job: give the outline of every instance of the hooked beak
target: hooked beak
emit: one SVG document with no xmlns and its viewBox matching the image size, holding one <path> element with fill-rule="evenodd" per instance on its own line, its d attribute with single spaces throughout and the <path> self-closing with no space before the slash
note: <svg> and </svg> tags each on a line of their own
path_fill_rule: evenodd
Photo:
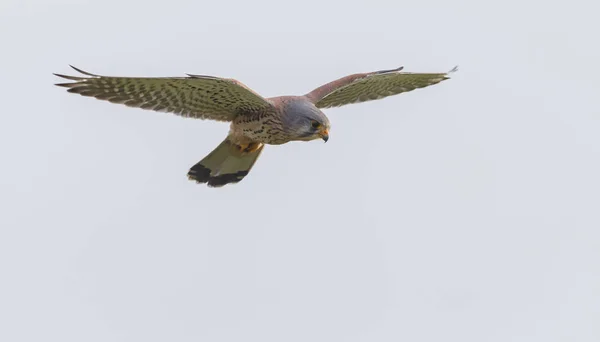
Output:
<svg viewBox="0 0 600 342">
<path fill-rule="evenodd" d="M 329 134 L 328 129 L 323 129 L 325 130 L 322 130 L 319 134 L 324 141 L 325 142 L 327 142 L 329 139 Z"/>
</svg>

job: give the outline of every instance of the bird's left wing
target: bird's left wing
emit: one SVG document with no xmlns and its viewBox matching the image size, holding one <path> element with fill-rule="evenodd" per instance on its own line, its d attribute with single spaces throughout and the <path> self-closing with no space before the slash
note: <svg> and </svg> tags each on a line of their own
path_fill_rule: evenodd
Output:
<svg viewBox="0 0 600 342">
<path fill-rule="evenodd" d="M 403 66 L 396 69 L 354 74 L 332 81 L 317 88 L 305 95 L 310 100 L 319 108 L 337 107 L 349 104 L 375 100 L 429 86 L 450 78 L 449 74 L 458 70 L 456 67 L 446 73 L 416 73 L 402 72 Z"/>
<path fill-rule="evenodd" d="M 134 107 L 150 110 L 173 113 L 180 116 L 221 121 L 232 121 L 238 114 L 268 110 L 273 106 L 269 101 L 236 80 L 209 76 L 191 75 L 187 77 L 119 77 L 95 75 L 73 67 L 77 71 L 81 73 L 86 77 L 55 74 L 57 76 L 73 81 L 69 83 L 60 83 L 56 85 L 68 88 L 69 92 Z"/>
</svg>

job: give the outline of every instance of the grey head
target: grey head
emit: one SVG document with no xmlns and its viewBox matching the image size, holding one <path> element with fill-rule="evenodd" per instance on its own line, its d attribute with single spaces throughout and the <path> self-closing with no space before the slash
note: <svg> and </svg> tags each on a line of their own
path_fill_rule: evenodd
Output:
<svg viewBox="0 0 600 342">
<path fill-rule="evenodd" d="M 329 120 L 322 111 L 317 108 L 310 100 L 302 96 L 281 98 L 281 102 L 282 108 L 281 117 L 284 129 L 292 141 L 309 141 L 317 139 L 321 139 L 327 142 L 329 135 L 330 124 Z"/>
</svg>

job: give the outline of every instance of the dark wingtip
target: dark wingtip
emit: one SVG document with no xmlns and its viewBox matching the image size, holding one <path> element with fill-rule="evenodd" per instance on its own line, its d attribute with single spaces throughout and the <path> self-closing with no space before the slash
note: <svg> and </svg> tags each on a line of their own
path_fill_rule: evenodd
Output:
<svg viewBox="0 0 600 342">
<path fill-rule="evenodd" d="M 460 66 L 457 65 L 455 66 L 449 71 L 446 73 L 449 74 L 454 73 L 458 71 L 458 67 Z"/>
<path fill-rule="evenodd" d="M 69 66 L 78 72 L 85 75 L 95 77 L 99 77 L 99 75 L 93 74 L 82 70 L 74 66 L 69 64 Z"/>
<path fill-rule="evenodd" d="M 384 74 L 389 73 L 398 72 L 404 69 L 404 66 L 400 66 L 400 67 L 394 69 L 382 70 L 375 72 L 375 74 Z"/>
<path fill-rule="evenodd" d="M 84 78 L 75 76 L 64 75 L 64 74 L 53 73 L 53 75 L 57 76 L 58 77 L 70 80 L 77 81 L 84 80 Z"/>
<path fill-rule="evenodd" d="M 56 86 L 69 88 L 74 86 L 75 85 L 77 84 L 75 83 L 55 83 L 54 85 Z"/>
</svg>

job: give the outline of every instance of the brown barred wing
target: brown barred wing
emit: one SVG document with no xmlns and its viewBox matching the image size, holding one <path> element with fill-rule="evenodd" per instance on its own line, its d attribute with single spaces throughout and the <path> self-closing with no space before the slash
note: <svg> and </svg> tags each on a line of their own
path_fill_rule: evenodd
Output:
<svg viewBox="0 0 600 342">
<path fill-rule="evenodd" d="M 239 113 L 269 110 L 273 105 L 264 98 L 236 80 L 209 76 L 191 75 L 187 77 L 119 77 L 95 75 L 73 67 L 73 68 L 85 76 L 71 76 L 56 74 L 55 75 L 75 82 L 55 84 L 67 88 L 68 92 L 133 107 L 161 112 L 169 112 L 179 116 L 220 121 L 232 121 Z"/>
<path fill-rule="evenodd" d="M 433 85 L 450 78 L 449 74 L 453 72 L 457 71 L 457 67 L 446 73 L 416 73 L 402 72 L 402 67 L 391 70 L 385 70 L 368 73 L 350 75 L 331 82 L 322 86 L 305 95 L 319 108 L 337 107 L 349 104 L 375 100 L 426 87 Z"/>
</svg>

